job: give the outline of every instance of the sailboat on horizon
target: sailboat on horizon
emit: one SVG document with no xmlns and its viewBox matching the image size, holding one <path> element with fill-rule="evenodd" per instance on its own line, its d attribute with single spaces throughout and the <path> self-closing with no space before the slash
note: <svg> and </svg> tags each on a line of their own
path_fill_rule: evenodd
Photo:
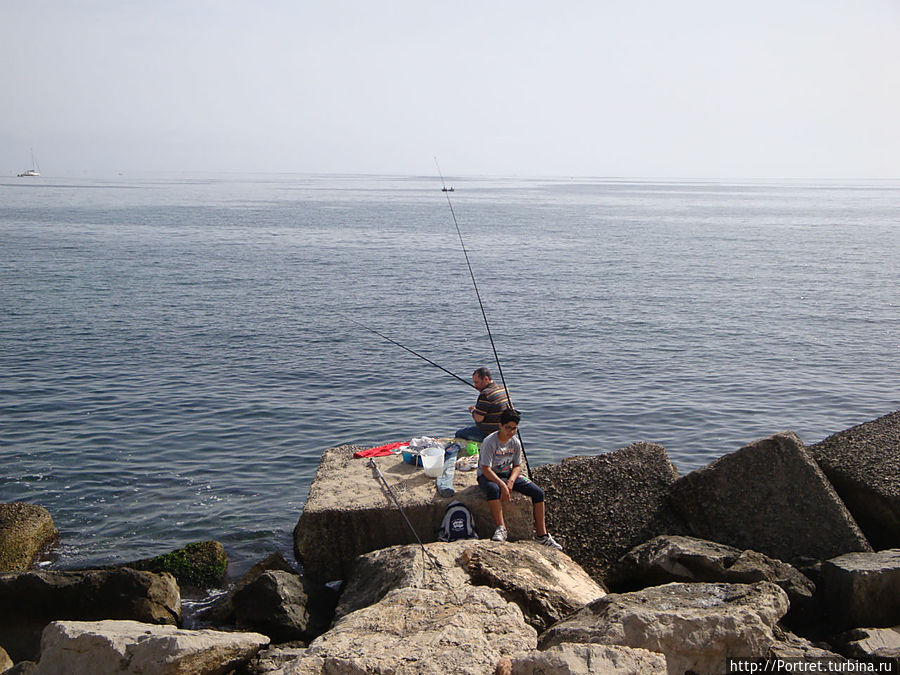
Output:
<svg viewBox="0 0 900 675">
<path fill-rule="evenodd" d="M 33 148 L 31 151 L 32 168 L 25 171 L 17 175 L 17 177 L 40 177 L 41 175 L 38 167 L 34 158 Z"/>
</svg>

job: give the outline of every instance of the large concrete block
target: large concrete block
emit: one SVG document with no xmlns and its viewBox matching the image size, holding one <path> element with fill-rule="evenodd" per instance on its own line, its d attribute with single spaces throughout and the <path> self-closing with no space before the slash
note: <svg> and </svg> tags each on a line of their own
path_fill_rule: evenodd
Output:
<svg viewBox="0 0 900 675">
<path fill-rule="evenodd" d="M 861 627 L 891 627 L 900 624 L 900 549 L 870 553 L 854 553 L 842 555 L 825 562 L 822 567 L 823 587 L 826 605 L 833 625 L 838 629 Z"/>
<path fill-rule="evenodd" d="M 625 448 L 595 456 L 569 458 L 558 464 L 544 465 L 533 470 L 534 480 L 546 491 L 548 528 L 564 547 L 565 552 L 591 575 L 602 580 L 605 573 L 618 559 L 632 548 L 660 534 L 683 534 L 684 528 L 667 505 L 668 490 L 678 475 L 661 444 L 635 443 Z"/>
<path fill-rule="evenodd" d="M 900 412 L 895 412 L 877 419 L 845 430 L 809 447 L 809 451 L 827 476 L 869 540 L 878 549 L 900 547 Z"/>
<path fill-rule="evenodd" d="M 367 459 L 355 459 L 352 454 L 361 448 L 345 445 L 328 449 L 323 454 L 302 514 L 294 531 L 294 553 L 303 564 L 305 575 L 316 581 L 345 579 L 356 556 L 393 545 L 416 543 L 415 536 Z M 494 526 L 486 500 L 476 481 L 476 471 L 457 471 L 454 480 L 455 496 L 443 499 L 436 492 L 435 479 L 427 477 L 421 468 L 404 463 L 401 457 L 392 455 L 373 459 L 422 542 L 433 542 L 447 505 L 456 499 L 467 505 L 474 515 L 479 536 L 488 538 L 493 534 Z M 510 541 L 534 538 L 534 529 L 531 500 L 514 492 L 512 502 L 503 506 Z"/>
<path fill-rule="evenodd" d="M 821 560 L 854 551 L 871 551 L 871 547 L 844 504 L 796 435 L 790 432 L 784 432 L 755 442 L 681 478 L 672 487 L 670 497 L 673 505 L 683 517 L 694 536 L 740 548 L 755 550 L 780 560 L 792 561 L 805 556 Z"/>
</svg>

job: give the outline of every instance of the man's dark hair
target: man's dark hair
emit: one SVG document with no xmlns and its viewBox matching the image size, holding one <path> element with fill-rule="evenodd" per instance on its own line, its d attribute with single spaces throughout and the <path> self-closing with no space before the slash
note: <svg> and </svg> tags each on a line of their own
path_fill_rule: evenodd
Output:
<svg viewBox="0 0 900 675">
<path fill-rule="evenodd" d="M 492 379 L 490 369 L 486 367 L 481 367 L 474 371 L 473 375 L 477 375 L 482 378 Z"/>
<path fill-rule="evenodd" d="M 512 408 L 507 408 L 502 411 L 500 418 L 500 424 L 504 425 L 510 422 L 514 422 L 518 425 L 520 421 L 521 417 L 520 413 L 516 410 Z"/>
</svg>

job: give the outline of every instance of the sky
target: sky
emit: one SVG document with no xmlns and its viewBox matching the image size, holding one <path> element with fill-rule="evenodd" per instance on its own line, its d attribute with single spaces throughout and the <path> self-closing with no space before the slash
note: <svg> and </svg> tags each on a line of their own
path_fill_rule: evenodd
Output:
<svg viewBox="0 0 900 675">
<path fill-rule="evenodd" d="M 0 0 L 0 176 L 29 168 L 31 148 L 44 175 L 159 171 L 344 173 L 434 175 L 436 156 L 447 175 L 806 179 L 900 179 L 900 0 L 608 0 L 541 2 L 526 0 L 237 1 L 233 0 Z"/>
</svg>

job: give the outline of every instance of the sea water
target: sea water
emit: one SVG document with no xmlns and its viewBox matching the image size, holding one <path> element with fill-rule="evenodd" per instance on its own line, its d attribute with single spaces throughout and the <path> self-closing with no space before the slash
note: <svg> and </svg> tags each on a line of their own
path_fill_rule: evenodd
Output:
<svg viewBox="0 0 900 675">
<path fill-rule="evenodd" d="M 353 322 L 362 322 L 466 379 L 478 365 L 498 369 L 447 197 L 452 204 L 513 403 L 523 412 L 522 434 L 532 466 L 646 441 L 661 443 L 682 474 L 778 430 L 793 430 L 807 443 L 900 408 L 897 356 L 900 321 L 900 185 L 565 179 L 452 178 L 454 193 L 443 193 L 434 177 L 277 175 L 0 179 L 0 501 L 29 501 L 48 508 L 62 534 L 57 567 L 112 563 L 156 555 L 204 538 L 224 542 L 236 574 L 275 549 L 291 557 L 291 536 L 323 449 L 342 443 L 373 445 L 427 435 L 444 436 L 467 424 L 476 391 Z"/>
</svg>

